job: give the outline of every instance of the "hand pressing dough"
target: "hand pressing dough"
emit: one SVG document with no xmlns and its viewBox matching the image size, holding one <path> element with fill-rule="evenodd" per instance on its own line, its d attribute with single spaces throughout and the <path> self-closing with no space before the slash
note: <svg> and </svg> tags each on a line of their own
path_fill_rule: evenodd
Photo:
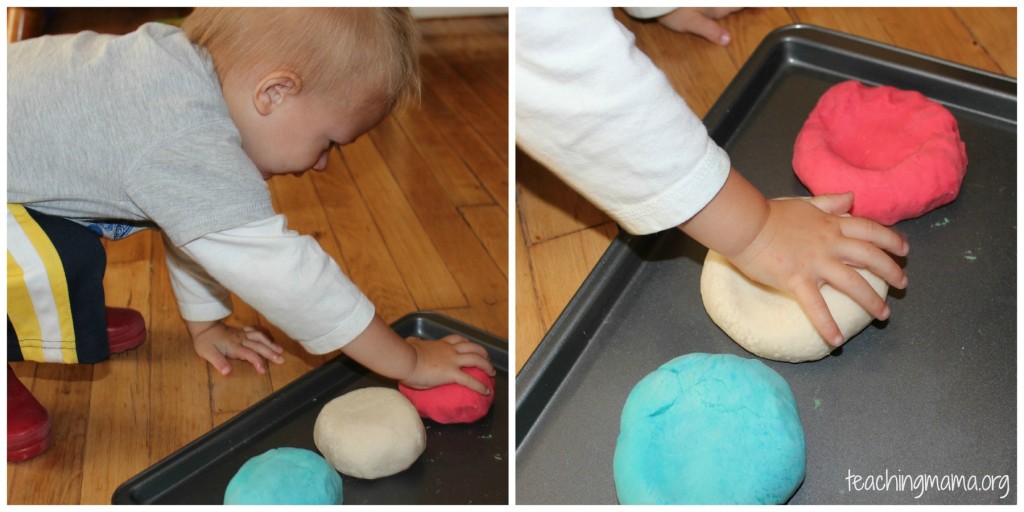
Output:
<svg viewBox="0 0 1024 512">
<path fill-rule="evenodd" d="M 726 354 L 707 354 L 693 353 L 673 359 L 642 379 L 629 394 L 622 411 L 620 432 L 615 447 L 613 462 L 613 478 L 619 502 L 624 505 L 645 504 L 782 504 L 792 496 L 803 480 L 806 469 L 805 440 L 795 400 L 788 383 L 778 374 L 759 361 Z"/>
<path fill-rule="evenodd" d="M 413 464 L 426 448 L 426 431 L 421 419 L 413 405 L 398 390 L 381 387 L 360 388 L 338 397 L 327 403 L 320 412 L 314 425 L 314 441 L 317 448 L 338 471 L 349 476 L 366 479 L 374 479 L 388 476 L 401 472 Z"/>
<path fill-rule="evenodd" d="M 230 481 L 225 492 L 224 505 L 341 505 L 343 500 L 343 488 L 341 476 L 323 457 L 309 450 L 290 447 L 272 449 L 246 461 Z"/>
<path fill-rule="evenodd" d="M 448 384 L 421 390 L 412 388 L 399 384 L 399 390 L 414 406 L 421 416 L 443 424 L 466 423 L 471 423 L 479 420 L 487 414 L 494 400 L 495 380 L 480 369 L 475 367 L 467 367 L 462 370 L 487 386 L 490 391 L 489 395 L 482 395 L 473 390 L 458 384 Z"/>
<path fill-rule="evenodd" d="M 831 87 L 820 99 L 797 136 L 794 148 L 793 167 L 797 176 L 814 195 L 852 191 L 855 195 L 851 215 L 869 218 L 886 225 L 919 216 L 954 200 L 957 196 L 966 170 L 967 158 L 956 120 L 947 109 L 917 92 L 887 86 L 869 87 L 855 81 L 846 81 Z"/>
<path fill-rule="evenodd" d="M 737 343 L 751 353 L 763 358 L 794 363 L 821 359 L 834 350 L 817 332 L 799 303 L 791 296 L 751 280 L 717 252 L 709 251 L 704 263 L 700 287 L 704 306 L 712 320 Z M 846 341 L 857 334 L 871 322 L 873 317 L 845 294 L 825 283 L 820 291 Z M 884 280 L 864 269 L 855 268 L 882 298 L 886 297 L 888 286 Z"/>
</svg>

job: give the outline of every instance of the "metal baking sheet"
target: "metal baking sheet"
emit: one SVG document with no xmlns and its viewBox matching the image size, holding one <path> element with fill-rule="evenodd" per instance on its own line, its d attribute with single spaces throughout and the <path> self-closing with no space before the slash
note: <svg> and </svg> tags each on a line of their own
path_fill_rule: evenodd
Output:
<svg viewBox="0 0 1024 512">
<path fill-rule="evenodd" d="M 226 485 L 245 461 L 272 448 L 290 446 L 317 451 L 313 441 L 313 426 L 321 407 L 335 397 L 360 388 L 374 386 L 397 388 L 395 382 L 376 375 L 340 354 L 121 485 L 113 494 L 113 504 L 222 504 Z M 391 325 L 402 337 L 416 336 L 426 339 L 437 339 L 450 334 L 461 334 L 486 348 L 497 371 L 494 403 L 488 415 L 474 424 L 446 425 L 424 420 L 428 435 L 425 452 L 410 468 L 394 476 L 373 480 L 356 479 L 343 475 L 344 504 L 508 504 L 508 346 L 506 341 L 445 316 L 434 313 L 420 312 L 406 316 Z"/>
<path fill-rule="evenodd" d="M 957 119 L 970 163 L 957 201 L 917 218 L 894 226 L 909 239 L 911 250 L 904 262 L 910 287 L 890 293 L 891 319 L 875 323 L 822 361 L 797 364 L 763 361 L 789 381 L 797 401 L 807 443 L 807 478 L 789 503 L 818 504 L 1017 503 L 1016 196 L 1016 80 L 812 26 L 796 24 L 769 34 L 704 120 L 713 138 L 729 152 L 734 166 L 769 197 L 809 195 L 793 174 L 791 163 L 794 138 L 819 97 L 832 85 L 847 79 L 917 90 L 947 106 Z M 623 403 L 640 378 L 674 357 L 693 352 L 728 353 L 754 358 L 733 342 L 708 318 L 700 299 L 699 280 L 706 249 L 676 230 L 643 237 L 621 236 L 615 240 L 517 377 L 516 502 L 523 504 L 616 504 L 612 460 Z"/>
</svg>

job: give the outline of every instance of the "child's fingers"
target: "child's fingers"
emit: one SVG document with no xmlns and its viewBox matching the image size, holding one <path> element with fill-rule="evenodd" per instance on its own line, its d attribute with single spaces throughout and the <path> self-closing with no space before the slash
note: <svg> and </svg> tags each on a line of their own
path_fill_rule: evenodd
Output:
<svg viewBox="0 0 1024 512">
<path fill-rule="evenodd" d="M 242 342 L 242 346 L 253 351 L 263 359 L 269 360 L 277 364 L 283 364 L 284 360 L 283 356 L 278 353 L 274 348 L 258 341 L 247 340 Z"/>
<path fill-rule="evenodd" d="M 698 9 L 688 8 L 681 8 L 659 18 L 659 22 L 671 29 L 683 33 L 692 33 L 700 36 L 715 44 L 724 45 L 728 43 L 730 39 L 727 31 L 717 22 Z"/>
<path fill-rule="evenodd" d="M 472 353 L 477 354 L 483 357 L 489 357 L 487 349 L 480 345 L 467 340 L 461 343 L 455 344 L 453 345 L 457 353 Z"/>
<path fill-rule="evenodd" d="M 455 383 L 467 387 L 480 394 L 485 395 L 491 394 L 489 388 L 472 376 L 460 369 L 454 377 Z"/>
<path fill-rule="evenodd" d="M 271 347 L 275 347 L 280 348 L 273 341 L 271 337 L 262 330 L 252 327 L 244 327 L 243 330 L 245 337 L 250 340 L 259 342 Z"/>
<path fill-rule="evenodd" d="M 469 339 L 461 335 L 455 334 L 451 334 L 441 338 L 441 341 L 444 341 L 452 345 L 457 345 L 463 343 L 469 343 Z"/>
<path fill-rule="evenodd" d="M 840 232 L 846 237 L 858 239 L 872 243 L 889 253 L 905 257 L 909 250 L 909 244 L 898 234 L 894 230 L 885 227 L 872 220 L 864 218 L 849 217 L 840 220 Z"/>
<path fill-rule="evenodd" d="M 264 374 L 266 370 L 265 363 L 265 359 L 254 349 L 248 345 L 252 342 L 243 341 L 242 344 L 235 346 L 233 351 L 229 355 L 230 357 L 248 362 L 253 366 L 257 373 Z"/>
<path fill-rule="evenodd" d="M 824 279 L 834 288 L 846 294 L 872 316 L 884 321 L 889 315 L 889 309 L 885 302 L 862 276 L 848 265 L 841 264 L 831 268 Z"/>
<path fill-rule="evenodd" d="M 816 284 L 806 281 L 796 286 L 792 292 L 807 314 L 815 328 L 828 344 L 834 347 L 842 345 L 844 338 L 833 318 Z"/>
<path fill-rule="evenodd" d="M 199 355 L 215 368 L 221 375 L 226 376 L 230 374 L 232 370 L 231 364 L 225 356 L 215 347 L 211 345 L 198 350 Z"/>
<path fill-rule="evenodd" d="M 906 276 L 902 268 L 888 255 L 876 246 L 869 243 L 852 240 L 845 240 L 836 244 L 836 253 L 841 260 L 854 266 L 868 269 L 894 287 L 903 289 L 906 285 Z"/>
<path fill-rule="evenodd" d="M 469 353 L 465 354 L 461 354 L 455 359 L 460 368 L 471 367 L 479 368 L 491 376 L 495 376 L 495 370 L 490 360 L 485 357 L 475 353 Z"/>
<path fill-rule="evenodd" d="M 852 191 L 840 194 L 825 194 L 804 199 L 813 205 L 823 212 L 838 216 L 848 213 L 852 207 L 853 201 L 853 196 Z"/>
<path fill-rule="evenodd" d="M 483 346 L 472 342 L 460 335 L 449 335 L 442 339 L 453 345 L 456 353 L 460 355 L 459 362 L 461 367 L 476 367 L 484 371 L 491 376 L 495 376 L 495 371 L 491 363 L 489 354 Z"/>
<path fill-rule="evenodd" d="M 283 363 L 284 359 L 280 354 L 283 354 L 284 348 L 273 342 L 271 338 L 263 332 L 259 330 L 249 328 L 252 330 L 246 330 L 245 333 L 247 340 L 246 346 L 255 350 L 264 357 L 278 363 Z"/>
<path fill-rule="evenodd" d="M 271 348 L 276 352 L 280 353 L 283 352 L 283 348 L 272 341 L 274 340 L 264 331 L 254 327 L 248 326 L 243 328 L 246 338 L 250 340 L 259 342 Z"/>
</svg>

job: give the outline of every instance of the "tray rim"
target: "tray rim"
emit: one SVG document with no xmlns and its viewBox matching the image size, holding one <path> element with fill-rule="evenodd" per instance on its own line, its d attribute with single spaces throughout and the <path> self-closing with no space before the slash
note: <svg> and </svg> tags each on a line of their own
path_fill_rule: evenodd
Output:
<svg viewBox="0 0 1024 512">
<path fill-rule="evenodd" d="M 575 340 L 570 334 L 584 331 L 588 326 L 600 324 L 583 320 L 601 315 L 592 306 L 613 286 L 621 287 L 636 275 L 644 262 L 634 251 L 648 249 L 661 240 L 661 233 L 638 236 L 629 234 L 620 229 L 619 234 L 611 243 L 542 339 L 537 348 L 516 376 L 516 454 L 565 380 L 545 379 L 550 367 L 557 361 L 570 358 L 575 361 L 583 352 L 591 339 Z M 738 71 L 703 119 L 708 132 L 717 143 L 723 131 L 737 114 L 734 108 L 741 96 L 780 50 L 782 45 L 803 39 L 812 43 L 841 42 L 864 48 L 885 55 L 916 63 L 935 77 L 936 70 L 945 70 L 951 74 L 977 77 L 969 82 L 977 88 L 1012 101 L 1016 105 L 1016 79 L 854 35 L 810 24 L 795 23 L 779 27 L 768 34 Z M 997 118 L 1016 127 L 1016 108 L 1012 116 Z M 571 354 L 564 354 L 566 348 L 576 350 Z"/>
<path fill-rule="evenodd" d="M 349 358 L 342 353 L 325 361 L 322 365 L 312 369 L 269 395 L 144 469 L 119 485 L 112 494 L 111 505 L 142 505 L 150 502 L 137 500 L 135 494 L 138 487 L 167 468 L 183 463 L 190 457 L 190 453 L 224 434 L 238 424 L 259 413 L 260 409 L 278 400 L 280 395 L 302 386 L 315 377 L 317 371 L 329 365 L 343 364 Z M 407 326 L 415 325 L 417 329 L 422 325 L 445 328 L 462 334 L 474 341 L 483 342 L 491 355 L 495 369 L 508 372 L 508 340 L 438 312 L 424 310 L 406 314 L 389 325 L 397 331 L 403 331 Z M 494 354 L 504 355 L 504 359 L 494 360 Z M 258 433 L 264 432 L 276 423 L 272 423 Z M 157 494 L 150 498 L 158 499 L 163 494 Z"/>
<path fill-rule="evenodd" d="M 713 138 L 725 124 L 730 113 L 725 105 L 735 106 L 740 95 L 749 89 L 750 85 L 771 62 L 772 58 L 784 51 L 784 45 L 801 39 L 806 44 L 831 44 L 831 48 L 842 53 L 851 53 L 885 63 L 888 68 L 902 62 L 914 65 L 900 68 L 904 71 L 913 70 L 914 74 L 927 77 L 936 82 L 944 83 L 952 81 L 950 77 L 954 76 L 958 88 L 968 85 L 972 88 L 984 91 L 1014 104 L 1014 116 L 998 116 L 988 112 L 981 112 L 962 106 L 957 107 L 973 111 L 1016 125 L 1016 98 L 1017 80 L 1008 76 L 950 61 L 926 54 L 812 24 L 796 23 L 778 27 L 765 36 L 761 43 L 737 72 L 735 76 L 704 117 L 704 122 Z M 942 100 L 938 91 L 921 90 L 925 95 L 936 101 L 948 104 Z M 835 42 L 842 42 L 847 48 L 837 49 Z"/>
</svg>

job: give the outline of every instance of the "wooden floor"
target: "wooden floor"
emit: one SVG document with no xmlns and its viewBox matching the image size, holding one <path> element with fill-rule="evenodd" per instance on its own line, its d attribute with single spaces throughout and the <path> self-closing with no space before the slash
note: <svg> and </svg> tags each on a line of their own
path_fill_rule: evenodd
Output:
<svg viewBox="0 0 1024 512">
<path fill-rule="evenodd" d="M 327 172 L 274 178 L 270 183 L 276 207 L 289 218 L 289 227 L 316 238 L 378 307 L 378 312 L 389 322 L 420 309 L 440 312 L 508 338 L 508 147 L 508 17 L 488 17 L 420 21 L 425 39 L 422 58 L 423 94 L 421 106 L 389 120 L 332 158 Z M 239 301 L 230 323 L 263 325 L 286 347 L 287 363 L 260 377 L 246 364 L 234 362 L 235 372 L 225 379 L 195 354 L 172 295 L 159 237 L 144 233 L 107 245 L 109 262 L 105 281 L 108 304 L 141 310 L 149 328 L 149 338 L 141 348 L 96 365 L 12 364 L 18 376 L 49 411 L 54 429 L 54 445 L 43 455 L 25 462 L 7 465 L 8 504 L 109 504 L 116 486 L 332 356 L 311 356 Z M 96 21 L 106 33 L 130 31 L 136 25 L 111 26 L 102 15 Z M 87 27 L 71 22 L 74 31 Z"/>
<path fill-rule="evenodd" d="M 692 35 L 680 35 L 651 22 L 637 22 L 617 12 L 617 18 L 637 35 L 637 43 L 665 73 L 696 114 L 703 117 L 761 41 L 771 30 L 793 23 L 807 23 L 833 29 L 992 72 L 1016 77 L 1016 8 L 757 8 L 736 12 L 722 21 L 734 40 L 724 49 Z M 616 234 L 616 225 L 536 163 L 517 150 L 516 161 L 517 218 L 515 231 L 516 255 L 516 372 L 520 370 Z"/>
</svg>

